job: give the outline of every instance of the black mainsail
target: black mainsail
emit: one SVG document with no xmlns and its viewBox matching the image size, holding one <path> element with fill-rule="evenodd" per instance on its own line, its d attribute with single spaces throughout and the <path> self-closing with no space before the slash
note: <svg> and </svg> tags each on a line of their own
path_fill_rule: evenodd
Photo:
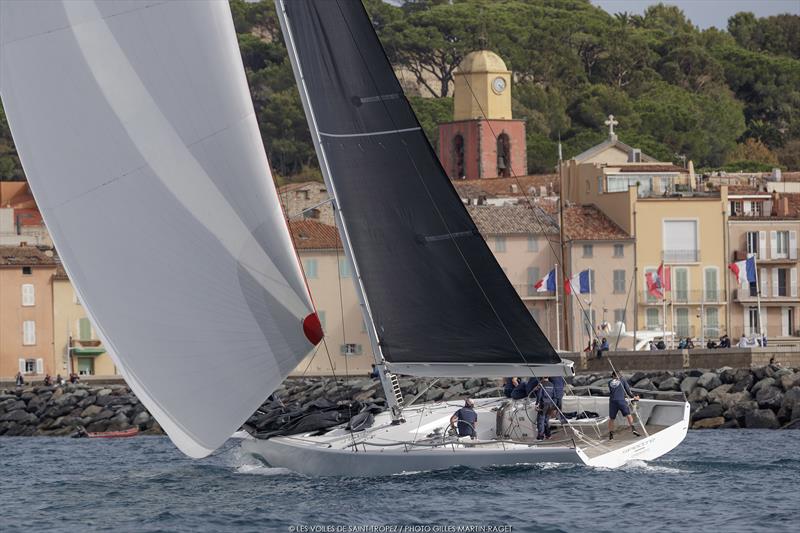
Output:
<svg viewBox="0 0 800 533">
<path fill-rule="evenodd" d="M 335 198 L 357 266 L 383 357 L 391 364 L 438 363 L 556 365 L 562 362 L 498 264 L 440 164 L 406 98 L 360 1 L 309 0 L 277 2 L 290 46 L 312 133 L 317 136 L 318 155 L 335 187 Z"/>
</svg>

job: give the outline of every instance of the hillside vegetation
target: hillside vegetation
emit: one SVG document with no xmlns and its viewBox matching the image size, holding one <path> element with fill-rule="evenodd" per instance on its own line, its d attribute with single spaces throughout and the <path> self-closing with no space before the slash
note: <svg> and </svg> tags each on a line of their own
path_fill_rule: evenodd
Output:
<svg viewBox="0 0 800 533">
<path fill-rule="evenodd" d="M 391 62 L 415 81 L 406 91 L 430 139 L 435 142 L 435 124 L 452 119 L 452 75 L 463 56 L 485 44 L 503 58 L 514 73 L 513 111 L 516 118 L 527 118 L 529 172 L 550 172 L 556 162 L 558 137 L 562 139 L 566 158 L 604 139 L 606 130 L 603 121 L 611 113 L 620 121 L 617 131 L 622 140 L 666 161 L 693 160 L 697 167 L 758 170 L 779 165 L 789 169 L 800 169 L 800 17 L 789 14 L 757 19 L 752 13 L 739 13 L 729 19 L 727 30 L 696 28 L 677 7 L 653 5 L 642 16 L 623 13 L 611 15 L 583 0 L 415 0 L 398 7 L 376 0 L 364 1 Z M 262 135 L 273 168 L 280 176 L 318 176 L 317 162 L 272 2 L 252 3 L 232 0 L 231 7 Z M 4 117 L 0 109 L 0 179 L 23 177 Z"/>
</svg>

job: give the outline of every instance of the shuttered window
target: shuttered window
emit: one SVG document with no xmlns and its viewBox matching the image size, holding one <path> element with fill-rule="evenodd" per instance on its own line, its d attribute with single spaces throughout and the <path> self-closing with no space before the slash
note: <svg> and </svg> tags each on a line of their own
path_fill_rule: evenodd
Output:
<svg viewBox="0 0 800 533">
<path fill-rule="evenodd" d="M 717 337 L 720 335 L 719 324 L 719 309 L 712 307 L 705 307 L 705 337 L 709 338 L 712 337 Z"/>
<path fill-rule="evenodd" d="M 347 258 L 341 257 L 339 260 L 339 274 L 341 278 L 347 278 L 351 276 L 350 264 Z"/>
<path fill-rule="evenodd" d="M 504 236 L 496 236 L 495 239 L 495 252 L 505 252 L 506 250 L 506 240 Z"/>
<path fill-rule="evenodd" d="M 646 326 L 648 330 L 655 330 L 660 329 L 661 326 L 659 316 L 659 310 L 656 308 L 648 308 L 646 311 Z"/>
<path fill-rule="evenodd" d="M 675 310 L 676 324 L 676 334 L 680 337 L 687 337 L 691 335 L 690 331 L 689 320 L 689 310 L 686 308 L 678 308 Z"/>
<path fill-rule="evenodd" d="M 91 324 L 89 318 L 80 318 L 79 321 L 79 340 L 92 340 L 91 331 Z"/>
<path fill-rule="evenodd" d="M 35 322 L 33 321 L 23 321 L 23 345 L 35 345 L 36 341 Z"/>
<path fill-rule="evenodd" d="M 540 280 L 540 271 L 539 267 L 528 267 L 527 271 L 528 277 L 527 292 L 529 296 L 536 295 L 537 289 L 533 286 Z"/>
<path fill-rule="evenodd" d="M 625 270 L 613 270 L 613 292 L 617 294 L 622 294 L 626 292 Z"/>
<path fill-rule="evenodd" d="M 22 306 L 35 306 L 35 290 L 33 284 L 22 284 Z"/>
<path fill-rule="evenodd" d="M 687 268 L 674 268 L 675 281 L 674 292 L 674 300 L 682 302 L 688 302 L 689 282 L 689 273 Z"/>
<path fill-rule="evenodd" d="M 315 259 L 306 259 L 304 262 L 304 269 L 307 279 L 314 279 L 318 278 L 318 261 Z"/>
<path fill-rule="evenodd" d="M 705 269 L 705 289 L 704 294 L 706 302 L 716 302 L 719 296 L 718 285 L 718 269 L 715 267 L 710 267 Z"/>
<path fill-rule="evenodd" d="M 538 252 L 539 250 L 539 245 L 537 237 L 529 234 L 528 239 L 528 251 L 533 252 Z"/>
</svg>

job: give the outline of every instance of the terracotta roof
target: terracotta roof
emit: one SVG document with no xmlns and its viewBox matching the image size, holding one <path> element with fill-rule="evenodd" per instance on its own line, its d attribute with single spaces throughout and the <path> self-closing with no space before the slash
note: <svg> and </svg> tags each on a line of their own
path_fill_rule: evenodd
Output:
<svg viewBox="0 0 800 533">
<path fill-rule="evenodd" d="M 800 181 L 800 172 L 782 172 L 781 179 L 781 181 L 796 182 Z"/>
<path fill-rule="evenodd" d="M 459 180 L 453 180 L 453 184 L 461 198 L 476 198 L 482 196 L 493 198 L 498 197 L 515 197 L 536 196 L 540 195 L 540 187 L 546 187 L 549 193 L 557 194 L 560 189 L 558 174 L 545 174 L 543 175 L 533 175 L 514 177 Z"/>
<path fill-rule="evenodd" d="M 31 246 L 0 246 L 0 266 L 54 266 L 58 264 L 53 256 L 49 256 L 35 247 Z"/>
<path fill-rule="evenodd" d="M 800 218 L 800 193 L 781 193 L 779 197 L 788 199 L 789 216 L 793 218 Z"/>
<path fill-rule="evenodd" d="M 770 193 L 759 189 L 759 187 L 748 185 L 728 185 L 728 195 L 753 195 L 758 194 L 763 195 L 770 196 Z"/>
<path fill-rule="evenodd" d="M 483 235 L 541 234 L 558 234 L 558 227 L 555 219 L 538 206 L 530 207 L 526 205 L 512 205 L 500 206 L 482 205 L 480 206 L 467 206 L 469 213 Z"/>
<path fill-rule="evenodd" d="M 671 164 L 659 164 L 643 165 L 635 163 L 626 163 L 625 166 L 619 166 L 621 172 L 628 172 L 635 173 L 646 172 L 644 173 L 653 172 L 669 172 L 688 173 L 688 170 L 679 166 Z M 609 164 L 610 168 L 616 165 Z"/>
<path fill-rule="evenodd" d="M 634 149 L 634 148 L 620 141 L 615 134 L 604 141 L 571 158 L 578 162 L 581 162 L 594 156 L 604 151 L 609 148 L 615 147 L 630 155 Z M 657 162 L 656 159 L 641 151 L 641 160 L 644 162 Z"/>
<path fill-rule="evenodd" d="M 339 238 L 337 229 L 335 227 L 312 220 L 305 219 L 305 220 L 290 221 L 289 225 L 295 246 L 299 249 L 333 249 L 342 248 L 342 244 Z"/>
<path fill-rule="evenodd" d="M 569 240 L 611 240 L 630 239 L 629 235 L 599 209 L 593 205 L 586 205 L 582 206 L 570 206 L 564 209 L 564 239 Z"/>
<path fill-rule="evenodd" d="M 69 280 L 68 276 L 63 266 L 64 265 L 58 264 L 58 265 L 56 269 L 56 273 L 54 275 L 54 279 L 61 280 Z"/>
<path fill-rule="evenodd" d="M 2 182 L 0 185 L 0 207 L 26 208 L 36 208 L 36 203 L 28 186 L 27 182 Z"/>
</svg>

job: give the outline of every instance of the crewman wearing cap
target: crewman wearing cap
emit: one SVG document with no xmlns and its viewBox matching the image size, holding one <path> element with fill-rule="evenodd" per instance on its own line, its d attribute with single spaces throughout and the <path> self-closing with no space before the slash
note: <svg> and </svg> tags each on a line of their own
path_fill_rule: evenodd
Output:
<svg viewBox="0 0 800 533">
<path fill-rule="evenodd" d="M 472 440 L 477 438 L 476 428 L 478 416 L 474 409 L 474 404 L 472 400 L 468 398 L 465 401 L 464 406 L 454 413 L 450 420 L 451 425 L 456 425 L 458 436 L 461 437 L 469 436 Z"/>
</svg>

